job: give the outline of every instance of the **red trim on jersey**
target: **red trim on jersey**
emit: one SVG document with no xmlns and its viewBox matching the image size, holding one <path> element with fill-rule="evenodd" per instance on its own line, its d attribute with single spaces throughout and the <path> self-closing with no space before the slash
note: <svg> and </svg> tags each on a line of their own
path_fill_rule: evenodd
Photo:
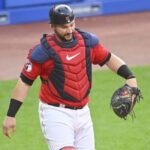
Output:
<svg viewBox="0 0 150 150">
<path fill-rule="evenodd" d="M 92 59 L 92 63 L 95 64 L 102 64 L 104 61 L 105 63 L 105 61 L 107 58 L 109 54 L 109 51 L 100 44 L 99 44 L 93 48 L 92 49 L 91 57 Z"/>
</svg>

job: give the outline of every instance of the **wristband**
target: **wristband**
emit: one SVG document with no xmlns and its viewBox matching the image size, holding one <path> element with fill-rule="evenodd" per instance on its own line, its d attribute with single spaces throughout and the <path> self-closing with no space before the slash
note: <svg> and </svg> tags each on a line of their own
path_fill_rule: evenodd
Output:
<svg viewBox="0 0 150 150">
<path fill-rule="evenodd" d="M 21 107 L 22 103 L 22 102 L 15 99 L 13 99 L 11 98 L 8 111 L 7 114 L 7 116 L 11 117 L 15 117 L 16 114 L 20 107 Z"/>
<path fill-rule="evenodd" d="M 117 74 L 126 79 L 128 79 L 135 78 L 135 77 L 128 67 L 127 65 L 123 65 L 118 69 Z"/>
</svg>

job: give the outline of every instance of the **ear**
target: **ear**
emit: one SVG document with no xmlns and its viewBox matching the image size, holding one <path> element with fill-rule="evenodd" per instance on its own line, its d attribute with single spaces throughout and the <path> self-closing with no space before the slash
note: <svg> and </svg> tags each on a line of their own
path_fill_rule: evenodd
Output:
<svg viewBox="0 0 150 150">
<path fill-rule="evenodd" d="M 54 33 L 55 27 L 55 25 L 53 24 L 49 24 L 49 26 L 51 33 Z"/>
<path fill-rule="evenodd" d="M 50 28 L 53 29 L 54 29 L 55 25 L 54 24 L 50 24 Z"/>
</svg>

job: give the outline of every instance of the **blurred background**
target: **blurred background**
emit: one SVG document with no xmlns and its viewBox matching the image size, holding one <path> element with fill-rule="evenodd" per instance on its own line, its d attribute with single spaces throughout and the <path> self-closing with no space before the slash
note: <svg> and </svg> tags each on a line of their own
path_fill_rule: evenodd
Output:
<svg viewBox="0 0 150 150">
<path fill-rule="evenodd" d="M 0 0 L 0 123 L 1 127 L 8 108 L 9 100 L 11 96 L 11 92 L 16 83 L 26 59 L 29 49 L 40 42 L 42 34 L 51 32 L 48 23 L 48 14 L 49 10 L 53 5 L 61 3 L 70 5 L 73 9 L 76 16 L 76 26 L 83 30 L 91 32 L 97 35 L 101 44 L 109 50 L 119 56 L 131 67 L 137 78 L 139 87 L 143 93 L 144 99 L 138 104 L 136 106 L 135 110 L 137 118 L 132 122 L 130 115 L 127 121 L 125 121 L 115 116 L 110 107 L 110 98 L 115 89 L 124 84 L 124 80 L 120 78 L 106 69 L 98 70 L 99 66 L 93 66 L 93 89 L 91 93 L 91 101 L 90 106 L 95 128 L 96 146 L 96 150 L 142 150 L 150 150 L 150 121 L 147 116 L 150 116 L 149 96 L 150 97 L 149 87 L 150 79 L 150 0 Z M 0 150 L 48 150 L 40 128 L 37 111 L 38 105 L 38 92 L 40 84 L 40 80 L 38 78 L 32 87 L 21 110 L 17 115 L 17 130 L 16 134 L 12 136 L 12 139 L 7 139 L 0 131 Z"/>
<path fill-rule="evenodd" d="M 39 21 L 46 21 L 48 18 L 48 12 L 51 6 L 57 4 L 62 3 L 66 3 L 72 7 L 77 17 L 93 16 L 98 15 L 104 15 L 120 13 L 134 12 L 141 11 L 149 10 L 150 8 L 150 1 L 148 0 L 97 0 L 1 0 L 0 3 L 0 24 L 12 24 L 23 23 Z"/>
<path fill-rule="evenodd" d="M 150 32 L 150 0 L 83 0 L 0 0 L 0 66 L 0 70 L 4 70 L 0 74 L 0 80 L 16 79 L 19 75 L 23 65 L 25 61 L 26 56 L 29 49 L 40 41 L 42 34 L 50 32 L 48 21 L 48 14 L 49 10 L 53 5 L 61 3 L 70 5 L 73 9 L 76 16 L 76 25 L 84 30 L 91 32 L 98 35 L 102 44 L 108 49 L 112 52 L 115 53 L 124 59 L 128 64 L 133 66 L 137 65 L 150 64 L 149 46 Z"/>
</svg>

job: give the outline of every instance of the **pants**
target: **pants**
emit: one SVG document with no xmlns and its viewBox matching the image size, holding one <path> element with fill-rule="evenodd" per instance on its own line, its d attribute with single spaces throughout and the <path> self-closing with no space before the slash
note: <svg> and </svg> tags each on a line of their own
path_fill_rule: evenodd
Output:
<svg viewBox="0 0 150 150">
<path fill-rule="evenodd" d="M 77 150 L 95 150 L 95 146 L 93 129 L 93 125 L 88 105 L 81 109 L 75 110 L 70 109 L 66 108 L 52 106 L 41 102 L 39 104 L 39 115 L 42 131 L 47 142 L 49 149 L 50 150 L 59 150 L 64 147 L 71 146 L 75 148 Z"/>
</svg>

